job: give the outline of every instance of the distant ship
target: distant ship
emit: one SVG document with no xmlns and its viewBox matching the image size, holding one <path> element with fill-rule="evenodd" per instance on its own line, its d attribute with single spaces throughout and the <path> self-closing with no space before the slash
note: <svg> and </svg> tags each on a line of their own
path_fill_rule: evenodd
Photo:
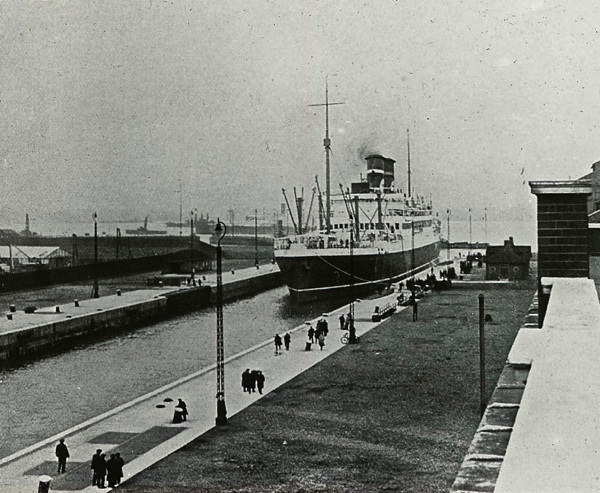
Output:
<svg viewBox="0 0 600 493">
<path fill-rule="evenodd" d="M 149 230 L 147 226 L 148 226 L 148 217 L 146 217 L 143 225 L 136 229 L 127 229 L 125 234 L 132 235 L 166 235 L 168 231 L 164 230 Z"/>
<path fill-rule="evenodd" d="M 190 222 L 188 219 L 185 223 L 177 222 L 170 221 L 165 223 L 165 226 L 173 228 L 177 228 L 188 227 L 190 226 Z"/>
<path fill-rule="evenodd" d="M 404 193 L 395 186 L 394 160 L 374 153 L 366 157 L 367 167 L 366 179 L 351 184 L 351 189 L 344 191 L 340 185 L 340 194 L 331 194 L 329 180 L 329 161 L 330 143 L 327 123 L 324 143 L 326 154 L 326 187 L 325 204 L 321 206 L 321 226 L 318 231 L 303 232 L 301 217 L 298 222 L 296 235 L 275 239 L 274 256 L 293 300 L 301 302 L 326 298 L 355 296 L 359 293 L 378 290 L 428 266 L 438 258 L 441 244 L 441 222 L 433 212 L 431 202 L 421 197 L 412 197 L 410 179 L 410 145 L 408 141 L 408 193 Z M 329 104 L 326 91 L 326 109 Z M 293 217 L 288 203 L 288 213 Z"/>
</svg>

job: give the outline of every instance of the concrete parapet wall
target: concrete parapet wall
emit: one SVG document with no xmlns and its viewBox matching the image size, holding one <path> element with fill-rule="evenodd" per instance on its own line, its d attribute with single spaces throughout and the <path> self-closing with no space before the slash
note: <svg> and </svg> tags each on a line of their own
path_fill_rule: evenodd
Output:
<svg viewBox="0 0 600 493">
<path fill-rule="evenodd" d="M 230 301 L 259 292 L 279 286 L 282 282 L 281 274 L 278 270 L 273 272 L 268 272 L 249 277 L 245 277 L 238 280 L 231 280 L 227 283 L 223 283 L 223 301 Z M 210 298 L 211 303 L 216 303 L 216 286 L 212 286 Z"/>
</svg>

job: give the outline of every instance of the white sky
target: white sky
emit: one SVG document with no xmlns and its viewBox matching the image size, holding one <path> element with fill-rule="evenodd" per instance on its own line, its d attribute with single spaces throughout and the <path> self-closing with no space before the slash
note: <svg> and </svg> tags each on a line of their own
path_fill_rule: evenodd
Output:
<svg viewBox="0 0 600 493">
<path fill-rule="evenodd" d="M 469 207 L 479 216 L 518 218 L 535 212 L 535 200 L 527 184 L 528 180 L 577 178 L 587 173 L 600 154 L 598 147 L 600 116 L 600 3 L 585 1 L 475 1 L 430 0 L 426 2 L 374 0 L 281 1 L 103 0 L 99 1 L 17 0 L 0 2 L 0 119 L 1 123 L 0 160 L 4 185 L 0 200 L 0 224 L 30 215 L 57 220 L 97 210 L 100 218 L 128 218 L 152 215 L 178 219 L 180 181 L 185 212 L 191 208 L 227 219 L 231 207 L 240 218 L 257 208 L 268 216 L 282 204 L 281 188 L 304 187 L 308 199 L 317 173 L 324 188 L 324 109 L 307 106 L 324 101 L 325 76 L 329 74 L 330 100 L 346 103 L 330 109 L 333 190 L 348 184 L 364 170 L 359 150 L 375 151 L 397 160 L 397 182 L 406 183 L 406 129 L 410 127 L 413 183 L 417 193 L 432 197 L 436 210 L 466 217 Z"/>
</svg>

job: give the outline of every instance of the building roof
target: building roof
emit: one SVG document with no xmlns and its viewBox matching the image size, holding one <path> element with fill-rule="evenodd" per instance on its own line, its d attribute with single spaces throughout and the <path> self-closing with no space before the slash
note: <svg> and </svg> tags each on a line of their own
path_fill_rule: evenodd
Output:
<svg viewBox="0 0 600 493">
<path fill-rule="evenodd" d="M 20 246 L 13 245 L 9 246 L 0 246 L 0 258 L 7 259 L 11 257 L 23 259 L 37 259 L 58 258 L 71 257 L 68 252 L 57 246 Z"/>
<path fill-rule="evenodd" d="M 506 239 L 503 246 L 488 246 L 486 250 L 486 260 L 488 264 L 493 263 L 500 263 L 517 264 L 528 263 L 531 258 L 531 246 L 515 246 L 511 236 L 507 241 Z"/>
</svg>

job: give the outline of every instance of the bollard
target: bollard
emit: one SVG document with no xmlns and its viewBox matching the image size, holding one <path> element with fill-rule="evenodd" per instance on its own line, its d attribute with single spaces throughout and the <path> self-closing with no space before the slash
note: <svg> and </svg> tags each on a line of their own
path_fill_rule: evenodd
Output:
<svg viewBox="0 0 600 493">
<path fill-rule="evenodd" d="M 15 311 L 16 313 L 16 306 L 13 304 L 12 303 L 9 307 L 9 311 L 14 313 Z"/>
<path fill-rule="evenodd" d="M 50 483 L 52 479 L 50 476 L 44 475 L 38 478 L 39 483 L 38 484 L 38 493 L 49 493 L 50 491 Z"/>
<path fill-rule="evenodd" d="M 7 318 L 8 320 L 12 320 L 13 318 L 13 316 L 10 312 L 8 315 L 7 313 Z"/>
<path fill-rule="evenodd" d="M 60 307 L 58 306 L 56 306 L 55 312 L 57 313 L 61 313 Z"/>
<path fill-rule="evenodd" d="M 79 307 L 80 306 L 79 301 L 80 300 L 76 299 L 74 301 L 74 305 L 75 307 Z"/>
<path fill-rule="evenodd" d="M 117 296 L 121 296 L 121 290 L 119 289 L 117 289 Z"/>
<path fill-rule="evenodd" d="M 232 275 L 236 273 L 235 272 L 232 268 L 231 273 Z"/>
</svg>

